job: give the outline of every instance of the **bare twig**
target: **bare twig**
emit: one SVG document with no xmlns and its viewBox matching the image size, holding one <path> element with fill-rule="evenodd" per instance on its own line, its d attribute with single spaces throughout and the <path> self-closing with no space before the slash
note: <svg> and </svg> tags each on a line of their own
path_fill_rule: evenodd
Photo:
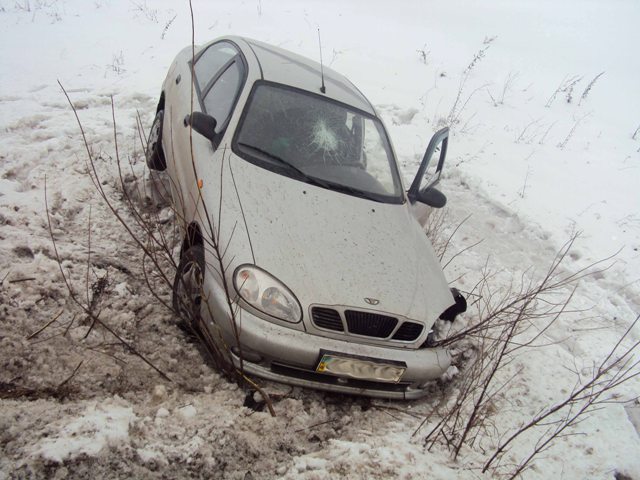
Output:
<svg viewBox="0 0 640 480">
<path fill-rule="evenodd" d="M 607 394 L 620 385 L 640 375 L 638 368 L 640 361 L 633 361 L 634 356 L 637 351 L 640 341 L 636 341 L 618 354 L 619 348 L 624 340 L 628 339 L 629 335 L 640 319 L 639 315 L 631 324 L 606 356 L 594 370 L 591 378 L 575 387 L 568 396 L 551 407 L 544 410 L 518 429 L 501 443 L 483 467 L 483 472 L 487 471 L 496 460 L 501 457 L 513 442 L 526 432 L 539 426 L 550 425 L 554 427 L 544 432 L 531 452 L 511 474 L 510 478 L 514 478 L 521 473 L 524 468 L 529 465 L 536 456 L 562 435 L 565 430 L 578 424 L 588 413 L 597 410 L 598 406 L 615 400 Z M 554 418 L 555 414 L 565 412 L 560 418 Z M 618 357 L 613 360 L 614 355 Z"/>
<path fill-rule="evenodd" d="M 91 319 L 100 325 L 121 343 L 133 354 L 137 356 L 167 380 L 172 381 L 164 372 L 157 367 L 118 334 L 90 310 L 88 305 L 84 305 L 77 297 L 62 267 L 62 261 L 59 255 L 51 222 L 51 218 L 48 204 L 47 193 L 47 183 L 45 178 L 44 190 L 45 196 L 45 206 L 50 237 L 51 238 L 57 263 L 64 282 L 71 298 L 85 313 Z"/>
<path fill-rule="evenodd" d="M 74 377 L 82 365 L 84 361 L 85 360 L 81 360 L 75 368 L 70 376 L 66 378 L 63 382 L 58 385 L 57 389 L 60 390 Z"/>
<path fill-rule="evenodd" d="M 36 278 L 34 277 L 25 277 L 27 278 L 22 278 L 9 280 L 9 283 L 13 284 L 36 280 Z"/>
<path fill-rule="evenodd" d="M 35 337 L 47 328 L 52 324 L 61 316 L 64 311 L 65 310 L 61 310 L 57 315 L 46 324 L 35 332 L 28 336 L 26 340 L 30 340 Z"/>
<path fill-rule="evenodd" d="M 317 427 L 320 426 L 335 422 L 339 419 L 330 419 L 325 421 L 317 423 L 301 429 L 295 430 L 294 433 L 298 433 L 312 429 Z"/>
</svg>

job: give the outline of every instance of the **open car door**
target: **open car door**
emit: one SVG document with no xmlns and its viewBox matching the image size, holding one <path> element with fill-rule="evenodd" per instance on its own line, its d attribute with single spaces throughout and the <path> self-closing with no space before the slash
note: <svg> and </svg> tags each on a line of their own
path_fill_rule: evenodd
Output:
<svg viewBox="0 0 640 480">
<path fill-rule="evenodd" d="M 435 187 L 439 182 L 447 152 L 449 133 L 449 128 L 445 127 L 434 134 L 429 143 L 420 166 L 410 188 L 407 193 L 411 206 L 412 213 L 423 227 L 426 223 L 433 208 L 443 208 L 446 204 L 446 196 Z"/>
</svg>

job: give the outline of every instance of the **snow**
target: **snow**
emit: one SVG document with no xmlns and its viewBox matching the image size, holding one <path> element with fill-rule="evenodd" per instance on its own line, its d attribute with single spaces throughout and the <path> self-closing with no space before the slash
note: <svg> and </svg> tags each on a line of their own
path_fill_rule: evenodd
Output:
<svg viewBox="0 0 640 480">
<path fill-rule="evenodd" d="M 523 275 L 540 276 L 572 232 L 583 232 L 563 269 L 573 271 L 618 252 L 610 269 L 581 280 L 570 311 L 545 334 L 547 347 L 529 350 L 514 359 L 504 377 L 517 373 L 507 395 L 498 398 L 492 429 L 476 449 L 466 447 L 456 462 L 442 445 L 427 452 L 422 439 L 437 421 L 433 416 L 415 437 L 413 431 L 444 399 L 441 393 L 465 372 L 461 364 L 451 368 L 450 377 L 434 387 L 433 395 L 417 402 L 385 402 L 339 396 L 267 383 L 278 417 L 243 406 L 247 393 L 221 378 L 204 359 L 196 344 L 176 327 L 175 319 L 148 293 L 139 262 L 140 254 L 99 198 L 86 172 L 85 153 L 74 118 L 56 81 L 65 86 L 80 115 L 108 194 L 119 199 L 111 113 L 113 97 L 120 152 L 138 176 L 145 170 L 135 126 L 138 113 L 147 129 L 151 123 L 160 85 L 175 54 L 191 41 L 188 2 L 159 1 L 0 0 L 0 252 L 0 477 L 117 478 L 184 477 L 259 478 L 479 478 L 486 451 L 496 447 L 499 437 L 566 395 L 576 382 L 576 371 L 586 374 L 607 353 L 640 311 L 640 133 L 631 138 L 640 124 L 640 59 L 632 47 L 640 43 L 640 5 L 634 1 L 579 0 L 410 2 L 360 1 L 348 2 L 244 1 L 194 2 L 196 43 L 229 33 L 246 35 L 317 59 L 317 26 L 321 29 L 324 62 L 348 77 L 373 102 L 386 123 L 408 185 L 412 179 L 431 135 L 449 120 L 454 120 L 441 187 L 449 199 L 447 234 L 471 212 L 453 241 L 449 256 L 482 239 L 481 243 L 452 260 L 444 272 L 463 292 L 471 289 L 488 258 L 501 288 Z M 604 405 L 541 457 L 524 478 L 614 478 L 616 472 L 640 479 L 640 446 L 637 403 Z M 52 226 L 65 272 L 79 294 L 95 299 L 101 318 L 176 381 L 166 382 L 98 326 L 86 336 L 91 322 L 70 302 L 49 237 L 44 202 L 45 177 Z M 515 447 L 507 460 L 517 462 L 528 454 L 537 437 L 533 435 Z M 169 238 L 173 234 L 171 209 L 160 203 L 160 218 Z M 637 397 L 640 385 L 636 379 L 618 390 L 620 399 Z M 91 229 L 90 292 L 86 292 L 89 224 Z M 64 394 L 56 390 L 83 361 Z M 553 93 L 571 78 L 580 79 L 570 91 Z M 23 387 L 23 395 L 10 396 L 8 385 Z M 54 318 L 50 327 L 27 339 Z M 628 341 L 639 340 L 637 328 Z"/>
<path fill-rule="evenodd" d="M 53 424 L 54 432 L 36 444 L 33 454 L 59 463 L 68 458 L 74 458 L 82 454 L 93 456 L 98 455 L 102 449 L 109 445 L 118 444 L 128 440 L 129 425 L 136 419 L 131 407 L 126 407 L 115 405 L 97 405 L 94 400 L 78 417 L 66 418 Z"/>
</svg>

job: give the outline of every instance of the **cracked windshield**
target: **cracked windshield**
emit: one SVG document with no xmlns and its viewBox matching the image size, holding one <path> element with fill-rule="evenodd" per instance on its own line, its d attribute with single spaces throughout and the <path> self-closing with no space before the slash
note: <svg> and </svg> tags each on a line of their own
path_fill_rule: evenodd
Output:
<svg viewBox="0 0 640 480">
<path fill-rule="evenodd" d="M 236 144 L 243 157 L 265 168 L 323 187 L 384 202 L 395 203 L 402 202 L 400 182 L 386 135 L 380 121 L 343 105 L 329 101 L 318 95 L 303 93 L 291 89 L 262 84 L 254 89 Z"/>
</svg>

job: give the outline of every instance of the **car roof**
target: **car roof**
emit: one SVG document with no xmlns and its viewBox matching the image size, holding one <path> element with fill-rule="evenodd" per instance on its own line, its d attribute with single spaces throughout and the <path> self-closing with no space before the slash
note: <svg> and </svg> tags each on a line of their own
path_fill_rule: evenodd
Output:
<svg viewBox="0 0 640 480">
<path fill-rule="evenodd" d="M 320 63 L 284 49 L 259 41 L 244 37 L 231 36 L 218 39 L 216 41 L 226 39 L 232 41 L 242 48 L 245 55 L 254 55 L 260 67 L 262 79 L 290 86 L 321 95 L 321 67 Z M 372 115 L 376 115 L 375 110 L 371 104 L 355 85 L 344 76 L 324 65 L 324 83 L 326 88 L 324 96 L 357 108 Z"/>
</svg>

